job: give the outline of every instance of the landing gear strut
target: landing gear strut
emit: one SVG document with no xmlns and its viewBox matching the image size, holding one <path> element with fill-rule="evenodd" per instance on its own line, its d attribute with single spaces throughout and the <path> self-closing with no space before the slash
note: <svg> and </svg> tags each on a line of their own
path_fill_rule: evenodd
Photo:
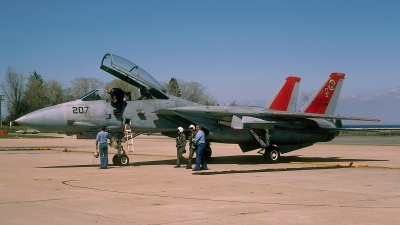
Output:
<svg viewBox="0 0 400 225">
<path fill-rule="evenodd" d="M 267 129 L 265 129 L 265 136 L 259 136 L 252 130 L 250 130 L 250 131 L 255 138 L 260 144 L 261 145 L 261 149 L 258 152 L 260 155 L 261 153 L 268 163 L 278 163 L 280 158 L 280 152 L 277 146 L 273 145 L 270 145 L 269 140 L 269 130 Z"/>
<path fill-rule="evenodd" d="M 122 142 L 123 134 L 118 133 L 117 136 L 113 142 L 113 147 L 116 148 L 118 153 L 114 155 L 112 160 L 113 164 L 113 165 L 120 166 L 127 166 L 129 163 L 129 158 L 126 154 L 126 153 L 121 144 Z M 116 142 L 116 146 L 115 144 Z"/>
</svg>

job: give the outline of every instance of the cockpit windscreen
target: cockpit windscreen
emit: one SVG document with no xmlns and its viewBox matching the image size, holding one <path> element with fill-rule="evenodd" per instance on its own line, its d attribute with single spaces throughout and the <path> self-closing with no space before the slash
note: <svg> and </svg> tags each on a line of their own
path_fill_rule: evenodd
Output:
<svg viewBox="0 0 400 225">
<path fill-rule="evenodd" d="M 101 96 L 99 94 L 99 90 L 92 90 L 82 96 L 83 97 L 78 98 L 84 101 L 90 101 L 101 100 Z"/>
</svg>

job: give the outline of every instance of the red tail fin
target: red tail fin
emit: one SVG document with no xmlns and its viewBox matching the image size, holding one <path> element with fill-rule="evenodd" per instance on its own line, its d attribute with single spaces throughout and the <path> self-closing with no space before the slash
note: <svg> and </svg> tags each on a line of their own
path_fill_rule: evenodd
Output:
<svg viewBox="0 0 400 225">
<path fill-rule="evenodd" d="M 332 73 L 326 81 L 320 88 L 317 92 L 315 92 L 312 96 L 301 109 L 301 112 L 308 113 L 322 114 L 333 115 L 335 111 L 339 96 L 340 91 L 346 74 L 340 73 Z"/>
<path fill-rule="evenodd" d="M 271 100 L 271 101 L 264 107 L 272 110 L 285 111 L 289 111 L 294 112 L 296 107 L 299 85 L 301 78 L 299 77 L 289 76 L 282 85 L 280 89 L 274 96 Z"/>
</svg>

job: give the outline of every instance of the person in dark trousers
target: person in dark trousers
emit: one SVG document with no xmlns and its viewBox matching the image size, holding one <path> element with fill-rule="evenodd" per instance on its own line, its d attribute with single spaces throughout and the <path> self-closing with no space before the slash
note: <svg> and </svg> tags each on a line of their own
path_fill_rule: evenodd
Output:
<svg viewBox="0 0 400 225">
<path fill-rule="evenodd" d="M 208 170 L 205 154 L 206 154 L 206 150 L 205 135 L 203 131 L 202 132 L 201 127 L 200 125 L 196 125 L 196 130 L 197 132 L 193 140 L 193 141 L 197 148 L 196 151 L 196 164 L 194 169 L 192 170 L 195 171 L 200 171 L 200 165 L 202 165 L 202 170 Z"/>
<path fill-rule="evenodd" d="M 100 161 L 101 165 L 100 169 L 107 169 L 108 163 L 108 148 L 107 139 L 111 139 L 111 135 L 110 133 L 105 131 L 106 127 L 106 126 L 103 125 L 101 128 L 101 131 L 97 134 L 96 139 L 96 153 L 98 153 L 97 151 L 99 148 L 100 154 Z"/>
<path fill-rule="evenodd" d="M 182 154 L 186 152 L 185 148 L 186 146 L 186 137 L 184 133 L 183 134 L 184 129 L 182 127 L 178 127 L 178 137 L 176 137 L 177 156 L 177 166 L 176 164 L 175 168 L 179 168 L 180 166 L 181 161 L 183 157 L 182 158 Z"/>
<path fill-rule="evenodd" d="M 120 115 L 122 114 L 122 109 L 121 111 L 122 105 L 122 103 L 125 96 L 125 92 L 122 89 L 118 88 L 109 88 L 108 91 L 112 100 L 116 107 L 115 114 Z"/>
<path fill-rule="evenodd" d="M 186 169 L 192 169 L 192 160 L 194 153 L 196 150 L 196 148 L 194 144 L 193 139 L 195 136 L 197 132 L 194 125 L 190 125 L 189 128 L 190 132 L 190 136 L 188 137 L 189 143 L 189 154 L 187 162 L 187 166 Z"/>
</svg>

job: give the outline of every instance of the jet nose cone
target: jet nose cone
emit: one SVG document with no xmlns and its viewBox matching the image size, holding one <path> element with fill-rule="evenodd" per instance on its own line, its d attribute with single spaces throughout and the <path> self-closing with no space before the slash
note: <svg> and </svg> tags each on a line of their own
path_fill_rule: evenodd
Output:
<svg viewBox="0 0 400 225">
<path fill-rule="evenodd" d="M 38 110 L 23 116 L 17 119 L 16 122 L 23 125 L 40 130 L 41 131 L 59 131 L 67 125 L 64 112 L 61 107 L 62 106 L 51 106 L 53 107 L 49 107 L 42 109 Z"/>
</svg>

